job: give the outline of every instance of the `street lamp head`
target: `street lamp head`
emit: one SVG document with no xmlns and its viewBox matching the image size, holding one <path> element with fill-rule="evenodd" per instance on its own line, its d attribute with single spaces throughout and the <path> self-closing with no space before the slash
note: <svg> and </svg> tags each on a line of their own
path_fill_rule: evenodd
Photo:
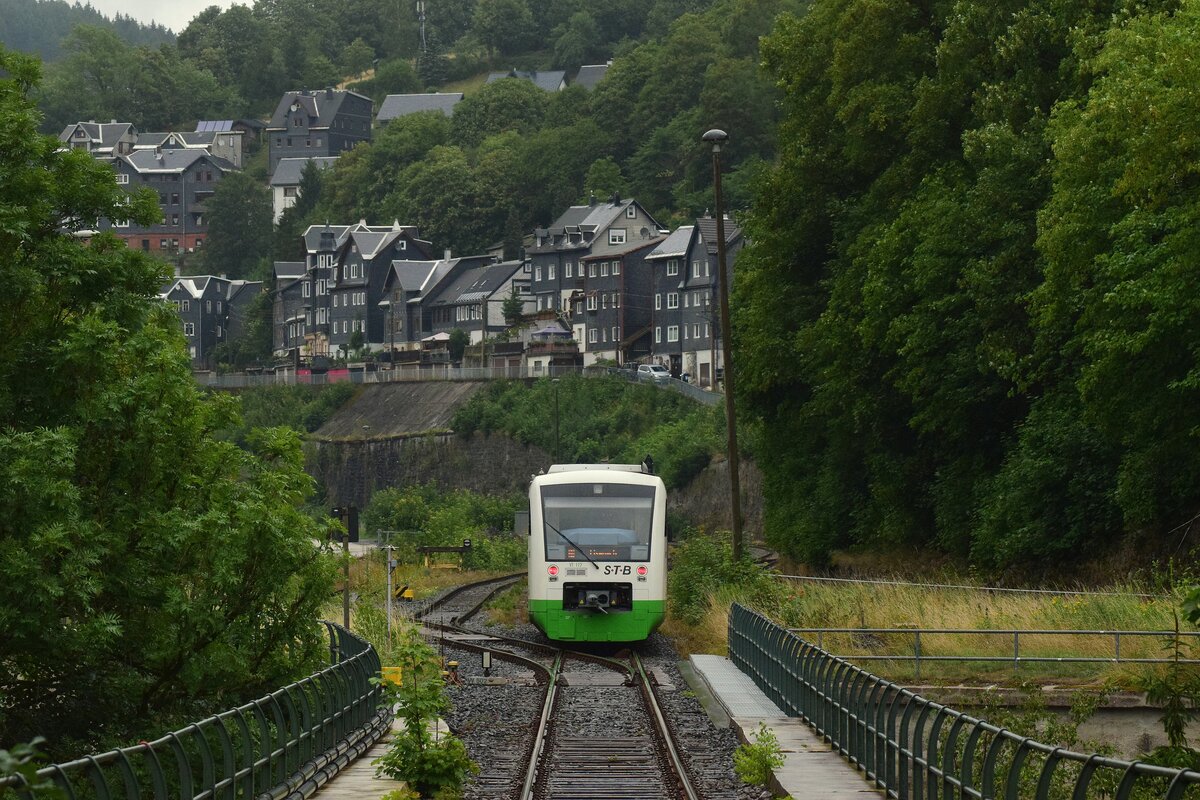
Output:
<svg viewBox="0 0 1200 800">
<path fill-rule="evenodd" d="M 714 128 L 709 130 L 702 135 L 702 141 L 709 142 L 713 145 L 714 152 L 719 152 L 722 144 L 728 140 L 728 134 L 722 130 Z"/>
</svg>

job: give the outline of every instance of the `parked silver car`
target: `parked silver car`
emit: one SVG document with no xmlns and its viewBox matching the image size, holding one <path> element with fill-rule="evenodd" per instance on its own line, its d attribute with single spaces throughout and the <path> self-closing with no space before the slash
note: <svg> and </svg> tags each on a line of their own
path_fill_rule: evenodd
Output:
<svg viewBox="0 0 1200 800">
<path fill-rule="evenodd" d="M 638 366 L 637 375 L 639 380 L 655 382 L 659 383 L 668 381 L 671 377 L 670 373 L 664 366 L 653 364 L 643 364 Z"/>
</svg>

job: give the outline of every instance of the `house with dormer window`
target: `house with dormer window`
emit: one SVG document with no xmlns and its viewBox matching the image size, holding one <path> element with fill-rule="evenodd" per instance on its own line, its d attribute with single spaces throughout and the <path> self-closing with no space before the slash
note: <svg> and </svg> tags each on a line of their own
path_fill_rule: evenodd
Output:
<svg viewBox="0 0 1200 800">
<path fill-rule="evenodd" d="M 59 140 L 64 147 L 75 150 L 83 150 L 97 158 L 111 158 L 132 152 L 138 137 L 137 129 L 130 123 L 122 123 L 114 120 L 110 123 L 80 122 L 67 126 L 59 135 Z"/>
<path fill-rule="evenodd" d="M 723 363 L 720 338 L 718 263 L 716 219 L 706 216 L 676 230 L 646 258 L 652 265 L 654 278 L 653 299 L 653 344 L 652 361 L 668 368 L 677 377 L 686 374 L 699 386 L 709 387 Z M 743 243 L 741 229 L 727 216 L 724 221 L 728 278 L 732 281 L 734 261 Z"/>
<path fill-rule="evenodd" d="M 179 315 L 193 369 L 211 369 L 215 367 L 213 352 L 217 346 L 241 335 L 248 320 L 248 310 L 255 297 L 264 290 L 262 282 L 234 280 L 209 275 L 180 277 L 174 280 L 158 297 L 174 307 Z"/>
<path fill-rule="evenodd" d="M 585 281 L 582 260 L 590 256 L 621 252 L 631 245 L 647 242 L 660 236 L 659 225 L 637 201 L 614 196 L 605 201 L 593 200 L 586 205 L 571 206 L 548 227 L 535 229 L 532 244 L 526 251 L 530 266 L 531 288 L 536 312 L 553 311 L 565 316 L 571 313 L 574 299 L 583 291 Z"/>
<path fill-rule="evenodd" d="M 264 133 L 269 149 L 269 174 L 273 174 L 280 160 L 284 158 L 304 158 L 336 156 L 363 141 L 370 141 L 373 106 L 371 99 L 355 92 L 331 89 L 315 91 L 289 91 L 283 95 Z"/>
<path fill-rule="evenodd" d="M 381 303 L 386 297 L 391 273 L 398 262 L 430 262 L 430 243 L 420 239 L 415 226 L 403 226 L 396 222 L 389 226 L 371 226 L 362 221 L 352 226 L 311 225 L 303 236 L 306 254 L 305 262 L 276 262 L 275 267 L 276 291 L 273 315 L 275 349 L 278 354 L 297 353 L 302 356 L 328 356 L 348 351 L 357 343 L 371 350 L 383 349 L 390 344 L 390 309 Z"/>
</svg>

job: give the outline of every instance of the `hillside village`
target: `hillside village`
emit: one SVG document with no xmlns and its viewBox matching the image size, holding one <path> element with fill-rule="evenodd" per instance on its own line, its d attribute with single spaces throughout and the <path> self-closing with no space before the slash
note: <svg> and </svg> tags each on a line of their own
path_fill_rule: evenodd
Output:
<svg viewBox="0 0 1200 800">
<path fill-rule="evenodd" d="M 178 275 L 160 294 L 178 310 L 194 370 L 215 370 L 217 348 L 244 336 L 265 292 L 269 299 L 272 360 L 259 368 L 284 375 L 353 360 L 384 369 L 432 369 L 451 365 L 452 341 L 457 335 L 471 364 L 527 375 L 548 374 L 554 366 L 661 364 L 673 375 L 710 389 L 721 370 L 717 317 L 717 221 L 710 214 L 672 230 L 664 229 L 637 200 L 614 195 L 567 208 L 549 225 L 525 233 L 518 258 L 505 260 L 503 243 L 476 254 L 437 253 L 414 224 L 340 220 L 310 227 L 302 234 L 304 261 L 275 261 L 270 282 L 229 279 L 223 275 Z M 139 132 L 134 124 L 82 122 L 66 127 L 59 136 L 63 147 L 81 149 L 112 164 L 118 184 L 131 190 L 146 187 L 157 193 L 162 220 L 145 228 L 124 220 L 101 220 L 99 226 L 135 248 L 167 258 L 201 251 L 207 235 L 206 204 L 222 177 L 241 169 L 247 144 L 266 146 L 275 223 L 298 198 L 307 165 L 326 168 L 342 153 L 371 138 L 372 130 L 406 114 L 428 112 L 451 115 L 462 93 L 388 95 L 375 117 L 372 100 L 353 91 L 331 89 L 285 92 L 269 122 L 242 120 L 202 121 L 190 132 Z M 566 87 L 565 73 L 512 71 L 489 74 L 487 81 L 525 80 L 550 93 Z M 729 264 L 743 243 L 739 226 L 726 219 L 724 226 Z M 575 79 L 589 88 L 602 78 L 607 64 L 582 69 Z"/>
</svg>

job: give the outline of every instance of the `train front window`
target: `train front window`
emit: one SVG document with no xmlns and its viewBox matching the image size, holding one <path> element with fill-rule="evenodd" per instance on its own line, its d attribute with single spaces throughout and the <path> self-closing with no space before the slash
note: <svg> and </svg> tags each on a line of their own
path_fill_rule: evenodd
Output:
<svg viewBox="0 0 1200 800">
<path fill-rule="evenodd" d="M 542 488 L 542 498 L 546 557 L 548 561 L 649 561 L 655 487 L 607 483 L 585 483 L 546 486 Z"/>
</svg>

